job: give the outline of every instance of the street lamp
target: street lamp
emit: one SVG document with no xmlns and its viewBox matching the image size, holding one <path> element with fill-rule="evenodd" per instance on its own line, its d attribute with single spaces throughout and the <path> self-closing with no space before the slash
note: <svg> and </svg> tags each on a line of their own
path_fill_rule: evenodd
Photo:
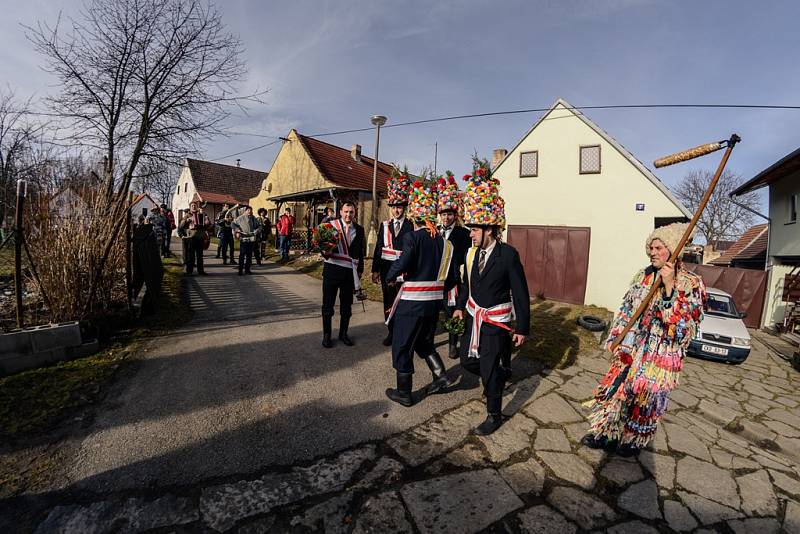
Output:
<svg viewBox="0 0 800 534">
<path fill-rule="evenodd" d="M 380 128 L 387 122 L 387 117 L 380 115 L 372 115 L 371 122 L 376 128 L 376 138 L 375 153 L 373 169 L 372 198 L 372 211 L 370 225 L 370 233 L 368 241 L 373 244 L 376 242 L 377 236 L 377 212 L 378 214 L 377 185 L 378 161 L 379 156 Z"/>
</svg>

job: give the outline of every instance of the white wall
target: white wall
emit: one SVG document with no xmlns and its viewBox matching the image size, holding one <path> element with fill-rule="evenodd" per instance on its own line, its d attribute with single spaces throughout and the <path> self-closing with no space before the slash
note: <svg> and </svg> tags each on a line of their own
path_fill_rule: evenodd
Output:
<svg viewBox="0 0 800 534">
<path fill-rule="evenodd" d="M 189 203 L 195 195 L 196 189 L 188 166 L 184 166 L 178 180 L 176 190 L 173 194 L 172 208 L 175 219 L 176 225 L 179 223 L 181 217 L 189 208 Z"/>
<path fill-rule="evenodd" d="M 568 109 L 559 104 L 508 156 L 494 174 L 500 181 L 501 194 L 506 200 L 507 225 L 537 225 L 591 227 L 588 275 L 585 303 L 599 305 L 613 310 L 617 309 L 634 273 L 649 263 L 643 243 L 654 227 L 654 217 L 679 217 L 685 215 L 677 206 L 612 145 Z M 601 174 L 579 174 L 579 146 L 601 145 Z M 538 177 L 519 178 L 520 152 L 538 150 Z M 636 211 L 636 203 L 645 203 L 645 211 Z"/>
</svg>

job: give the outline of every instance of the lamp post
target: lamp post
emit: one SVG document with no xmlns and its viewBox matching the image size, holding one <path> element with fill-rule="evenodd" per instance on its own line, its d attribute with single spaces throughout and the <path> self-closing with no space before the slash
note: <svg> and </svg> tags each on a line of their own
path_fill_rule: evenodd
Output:
<svg viewBox="0 0 800 534">
<path fill-rule="evenodd" d="M 375 153 L 373 169 L 372 198 L 372 211 L 370 225 L 370 232 L 368 241 L 371 245 L 375 243 L 377 238 L 377 208 L 378 204 L 377 195 L 377 179 L 380 136 L 380 128 L 387 122 L 387 117 L 380 115 L 373 115 L 371 119 L 371 123 L 376 126 L 376 138 Z"/>
</svg>

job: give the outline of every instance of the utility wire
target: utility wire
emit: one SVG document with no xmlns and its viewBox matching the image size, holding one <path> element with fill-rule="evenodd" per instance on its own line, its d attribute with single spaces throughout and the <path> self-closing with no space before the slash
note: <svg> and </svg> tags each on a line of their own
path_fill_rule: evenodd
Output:
<svg viewBox="0 0 800 534">
<path fill-rule="evenodd" d="M 281 139 L 278 139 L 272 142 L 247 149 L 243 151 L 227 155 L 212 159 L 207 160 L 213 162 L 239 155 L 255 151 L 275 144 L 281 141 Z"/>
</svg>

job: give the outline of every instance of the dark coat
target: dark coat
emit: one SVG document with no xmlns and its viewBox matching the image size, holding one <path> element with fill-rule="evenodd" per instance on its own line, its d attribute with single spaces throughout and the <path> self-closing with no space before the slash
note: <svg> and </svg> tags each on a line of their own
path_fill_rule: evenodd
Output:
<svg viewBox="0 0 800 534">
<path fill-rule="evenodd" d="M 468 278 L 470 284 L 472 297 L 478 306 L 488 308 L 511 301 L 513 302 L 516 319 L 515 333 L 528 336 L 530 329 L 530 300 L 528 286 L 518 252 L 510 245 L 498 241 L 482 273 L 478 273 L 479 257 L 477 253 Z M 465 310 L 469 294 L 464 283 L 463 290 L 459 293 L 457 301 L 457 309 Z M 508 332 L 500 327 L 484 323 L 480 334 L 500 334 Z M 471 330 L 472 317 L 465 311 L 465 322 L 467 338 Z"/>
<path fill-rule="evenodd" d="M 471 249 L 472 242 L 469 229 L 463 226 L 456 225 L 451 232 L 448 239 L 454 246 L 455 257 L 454 258 L 459 266 L 465 264 L 466 254 L 470 247 Z"/>
<path fill-rule="evenodd" d="M 437 279 L 444 248 L 444 240 L 439 234 L 432 238 L 426 228 L 422 228 L 405 235 L 403 242 L 403 253 L 397 261 L 393 262 L 386 276 L 386 281 L 395 281 L 399 275 L 403 274 L 405 281 L 432 281 Z M 430 301 L 413 301 L 401 300 L 396 310 L 397 315 L 412 315 L 429 316 L 437 314 L 443 304 L 442 300 Z M 455 259 L 451 261 L 445 284 L 445 292 L 459 283 Z"/>
<path fill-rule="evenodd" d="M 364 228 L 357 223 L 353 222 L 352 224 L 356 230 L 356 234 L 349 246 L 349 256 L 358 260 L 358 266 L 357 271 L 359 276 L 363 273 L 364 265 L 364 259 L 366 247 L 366 242 Z M 323 277 L 332 280 L 342 280 L 348 277 L 352 278 L 352 269 L 347 268 L 325 262 L 323 265 Z"/>
<path fill-rule="evenodd" d="M 373 255 L 373 259 L 371 272 L 376 273 L 380 273 L 381 278 L 385 279 L 390 267 L 394 262 L 382 259 L 381 256 L 381 251 L 384 246 L 383 222 L 380 223 L 379 230 Z M 391 224 L 389 230 L 392 235 L 393 240 L 393 244 L 396 250 L 401 250 L 405 236 L 413 231 L 413 224 L 405 217 L 400 228 L 399 233 L 395 235 L 394 230 L 394 225 Z"/>
</svg>

